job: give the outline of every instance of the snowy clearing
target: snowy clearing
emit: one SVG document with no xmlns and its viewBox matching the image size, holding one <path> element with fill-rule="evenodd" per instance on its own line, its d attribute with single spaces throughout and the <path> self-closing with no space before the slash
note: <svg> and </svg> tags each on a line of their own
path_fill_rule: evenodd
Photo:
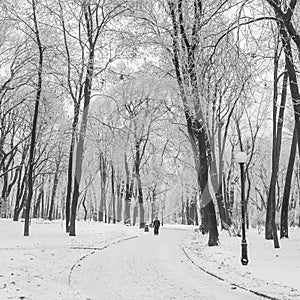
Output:
<svg viewBox="0 0 300 300">
<path fill-rule="evenodd" d="M 247 233 L 249 265 L 245 267 L 240 264 L 240 237 L 229 237 L 226 232 L 221 232 L 220 237 L 221 244 L 217 247 L 206 247 L 207 237 L 194 232 L 194 227 L 165 225 L 159 236 L 154 236 L 152 229 L 147 233 L 135 227 L 89 222 L 77 222 L 77 237 L 69 237 L 64 231 L 64 223 L 58 222 L 34 221 L 30 227 L 30 237 L 23 237 L 23 222 L 13 222 L 9 220 L 0 220 L 0 299 L 61 299 L 65 300 L 78 299 L 101 299 L 102 294 L 108 299 L 142 299 L 193 299 L 198 296 L 203 299 L 260 299 L 255 295 L 234 287 L 234 284 L 279 299 L 300 299 L 299 283 L 300 271 L 300 230 L 291 230 L 289 239 L 280 241 L 281 249 L 273 249 L 272 241 L 265 241 L 263 235 L 251 230 Z M 227 282 L 223 282 L 200 270 L 197 266 L 222 278 Z M 159 283 L 156 289 L 152 285 L 156 279 Z M 182 245 L 186 252 L 187 257 L 182 250 Z M 189 261 L 187 256 L 195 263 Z M 115 289 L 116 284 L 120 289 Z"/>
</svg>

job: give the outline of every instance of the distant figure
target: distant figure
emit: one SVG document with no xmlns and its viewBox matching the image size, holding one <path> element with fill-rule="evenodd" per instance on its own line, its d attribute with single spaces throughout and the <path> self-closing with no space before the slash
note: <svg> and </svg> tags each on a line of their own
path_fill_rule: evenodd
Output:
<svg viewBox="0 0 300 300">
<path fill-rule="evenodd" d="M 159 233 L 160 221 L 156 218 L 154 222 L 153 221 L 154 229 L 154 235 L 158 235 Z"/>
</svg>

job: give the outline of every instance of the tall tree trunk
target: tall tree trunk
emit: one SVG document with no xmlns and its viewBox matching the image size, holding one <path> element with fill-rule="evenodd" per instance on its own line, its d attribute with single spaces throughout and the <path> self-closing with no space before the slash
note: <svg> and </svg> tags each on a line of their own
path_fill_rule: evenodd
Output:
<svg viewBox="0 0 300 300">
<path fill-rule="evenodd" d="M 113 162 L 111 160 L 111 189 L 112 205 L 112 216 L 113 222 L 115 225 L 116 221 L 116 206 L 115 189 L 115 175 Z"/>
<path fill-rule="evenodd" d="M 40 210 L 41 199 L 45 196 L 43 195 L 44 193 L 44 188 L 43 183 L 41 187 L 42 188 L 40 188 L 36 203 L 35 202 L 33 213 L 33 218 L 39 218 L 40 216 L 41 208 Z"/>
<path fill-rule="evenodd" d="M 133 210 L 133 221 L 132 225 L 135 226 L 138 215 L 138 207 L 136 203 L 135 204 Z"/>
<path fill-rule="evenodd" d="M 73 101 L 73 114 L 72 129 L 70 146 L 69 150 L 69 154 L 67 176 L 67 188 L 65 204 L 65 214 L 66 218 L 65 221 L 66 233 L 69 233 L 70 219 L 71 201 L 72 189 L 73 171 L 74 151 L 76 140 L 76 134 L 78 126 L 79 121 L 80 105 L 82 97 L 83 88 L 80 83 L 79 89 L 75 88 L 76 92 L 74 94 L 74 90 L 71 77 L 71 72 L 72 66 L 71 61 L 71 57 L 67 35 L 67 31 L 64 16 L 62 1 L 60 0 L 58 3 L 60 7 L 60 14 L 62 29 L 63 29 L 64 45 L 66 54 L 67 64 L 67 81 L 69 93 Z M 79 76 L 79 81 L 82 81 L 84 68 L 81 68 L 81 72 Z"/>
<path fill-rule="evenodd" d="M 45 211 L 43 213 L 43 218 L 47 219 L 46 218 L 48 217 L 50 208 L 50 202 L 51 196 L 50 191 L 50 187 L 49 187 L 46 193 L 46 200 Z"/>
<path fill-rule="evenodd" d="M 172 30 L 171 35 L 172 39 L 173 61 L 177 81 L 184 108 L 188 133 L 194 155 L 195 167 L 197 174 L 199 187 L 201 194 L 201 207 L 205 216 L 204 223 L 204 228 L 209 231 L 209 235 L 208 246 L 218 245 L 218 234 L 217 223 L 214 205 L 208 183 L 208 159 L 207 146 L 208 142 L 202 110 L 200 104 L 200 93 L 198 85 L 195 54 L 198 48 L 201 13 L 202 7 L 200 2 L 194 1 L 194 21 L 191 41 L 188 41 L 183 14 L 182 1 L 168 1 L 172 23 Z M 188 96 L 191 97 L 194 107 L 196 117 L 192 117 Z M 190 90 L 189 96 L 185 90 Z M 187 60 L 182 62 L 183 57 Z"/>
<path fill-rule="evenodd" d="M 140 228 L 144 228 L 145 226 L 144 206 L 143 203 L 143 194 L 141 178 L 140 173 L 140 165 L 141 161 L 140 150 L 140 140 L 137 140 L 136 138 L 135 149 L 135 175 L 137 182 L 138 201 L 139 205 L 140 221 Z"/>
<path fill-rule="evenodd" d="M 90 40 L 92 40 L 92 36 L 89 36 L 90 46 L 89 53 L 89 57 L 87 65 L 87 72 L 84 84 L 84 105 L 79 135 L 79 138 L 76 151 L 75 168 L 74 184 L 72 201 L 71 208 L 71 213 L 69 233 L 70 236 L 76 236 L 76 228 L 75 228 L 77 208 L 79 195 L 79 190 L 82 173 L 82 167 L 84 147 L 85 138 L 87 125 L 87 121 L 90 101 L 91 97 L 92 79 L 94 68 L 94 52 L 95 42 Z M 91 17 L 89 13 L 89 4 L 83 4 L 84 13 L 86 21 L 88 28 L 88 34 L 92 35 L 93 33 L 89 31 L 92 22 Z"/>
<path fill-rule="evenodd" d="M 124 190 L 124 185 L 122 180 L 121 182 L 121 178 L 118 178 L 117 191 L 117 222 L 121 222 L 122 220 L 122 206 Z"/>
<path fill-rule="evenodd" d="M 23 203 L 21 206 L 21 201 L 26 179 L 27 166 L 25 165 L 25 161 L 29 147 L 29 143 L 28 145 L 27 142 L 23 149 L 22 153 L 21 162 L 19 166 L 19 170 L 17 182 L 17 187 L 15 204 L 13 216 L 13 221 L 18 221 L 20 210 L 22 209 L 23 205 Z M 22 172 L 24 168 L 24 175 L 22 178 Z M 23 177 L 23 182 L 22 180 Z"/>
<path fill-rule="evenodd" d="M 226 202 L 225 190 L 223 190 L 224 166 L 224 157 L 223 159 L 224 153 L 225 143 L 227 135 L 228 130 L 229 118 L 227 124 L 225 127 L 225 131 L 223 143 L 222 142 L 221 134 L 222 132 L 222 125 L 221 118 L 222 117 L 218 116 L 219 119 L 217 132 L 218 134 L 218 143 L 219 147 L 218 160 L 219 169 L 218 180 L 218 188 L 216 194 L 216 198 L 220 215 L 220 217 L 222 224 L 222 228 L 224 226 L 226 230 L 231 224 L 231 219 Z"/>
<path fill-rule="evenodd" d="M 300 110 L 300 96 L 299 89 L 296 72 L 293 59 L 293 55 L 291 46 L 290 42 L 290 38 L 282 24 L 280 22 L 280 33 L 282 38 L 282 42 L 284 47 L 286 67 L 289 79 L 289 83 L 290 91 L 292 98 L 294 112 L 295 124 L 295 131 L 298 148 L 298 153 L 300 153 L 300 122 L 299 118 Z M 287 193 L 286 196 L 288 195 L 289 187 L 289 181 L 286 185 L 287 190 L 285 192 Z M 287 214 L 282 215 L 282 221 L 286 223 L 287 219 L 283 221 L 283 218 L 287 218 Z M 293 153 L 292 152 L 293 149 L 291 149 L 291 154 L 290 159 L 292 164 Z M 285 202 L 284 206 L 289 205 L 286 203 L 289 200 L 285 198 Z M 285 207 L 285 212 L 287 213 L 288 208 Z M 286 227 L 285 230 L 287 229 L 287 225 L 283 225 Z M 291 180 L 291 176 L 287 179 Z"/>
<path fill-rule="evenodd" d="M 55 200 L 57 189 L 58 184 L 59 170 L 59 164 L 55 173 L 53 184 L 52 191 L 52 193 L 50 203 L 50 207 L 48 216 L 48 220 L 52 221 L 53 220 L 54 212 L 54 206 Z"/>
<path fill-rule="evenodd" d="M 2 191 L 0 199 L 0 216 L 7 218 L 7 214 L 9 210 L 9 196 L 12 189 L 12 187 L 15 183 L 18 177 L 19 167 L 16 168 L 15 171 L 9 169 L 12 167 L 17 149 L 16 147 L 15 150 L 12 149 L 9 154 L 5 155 L 1 162 L 1 159 L 0 162 L 0 179 L 2 182 Z M 12 135 L 11 147 L 13 148 L 13 141 L 14 135 Z M 1 146 L 0 146 L 1 149 L 3 147 Z"/>
<path fill-rule="evenodd" d="M 14 221 L 18 221 L 19 216 L 21 212 L 24 208 L 25 203 L 27 198 L 28 191 L 27 187 L 28 183 L 27 175 L 28 169 L 28 165 L 26 165 L 24 171 L 23 178 L 21 173 L 18 182 L 16 197 L 16 200 L 14 212 Z"/>
<path fill-rule="evenodd" d="M 152 196 L 150 197 L 151 201 L 151 224 L 152 226 L 155 218 L 156 212 L 156 200 L 157 198 L 156 189 L 155 187 L 152 191 Z"/>
<path fill-rule="evenodd" d="M 274 90 L 276 90 L 274 97 L 273 114 L 273 141 L 272 162 L 272 166 L 271 181 L 269 191 L 267 209 L 267 217 L 270 217 L 266 221 L 266 239 L 274 238 L 274 247 L 279 248 L 275 218 L 276 218 L 276 198 L 275 200 L 276 191 L 275 191 L 279 168 L 279 162 L 281 149 L 281 145 L 283 124 L 284 113 L 286 101 L 287 93 L 287 85 L 288 75 L 286 72 L 284 75 L 282 89 L 280 108 L 277 119 L 277 83 L 278 79 L 276 74 L 274 85 Z M 277 63 L 278 66 L 278 60 Z"/>
<path fill-rule="evenodd" d="M 78 125 L 79 117 L 79 105 L 78 103 L 74 103 L 74 115 L 73 119 L 72 128 L 71 141 L 69 151 L 68 169 L 67 174 L 67 189 L 65 207 L 66 221 L 65 219 L 66 233 L 69 233 L 70 217 L 71 201 L 72 187 L 73 169 L 74 151 L 76 139 L 76 133 Z"/>
<path fill-rule="evenodd" d="M 222 158 L 220 158 L 219 163 L 219 173 L 216 165 L 216 161 L 214 160 L 210 162 L 211 172 L 210 171 L 211 177 L 212 185 L 214 189 L 218 207 L 221 223 L 222 230 L 223 229 L 227 229 L 230 222 L 227 217 L 228 215 L 226 212 L 225 208 L 225 204 L 223 195 L 222 180 L 223 167 Z"/>
<path fill-rule="evenodd" d="M 106 222 L 107 213 L 106 208 L 106 191 L 107 171 L 106 158 L 103 153 L 104 152 L 100 152 L 99 158 L 100 164 L 100 190 L 101 188 L 100 195 L 100 200 L 98 217 L 98 221 L 101 222 L 105 221 Z"/>
<path fill-rule="evenodd" d="M 186 200 L 186 213 L 187 225 L 191 225 L 191 219 L 190 212 L 191 212 L 190 201 L 188 197 Z"/>
<path fill-rule="evenodd" d="M 283 13 L 280 5 L 281 3 L 277 0 L 275 1 L 269 0 L 266 1 L 274 8 L 275 14 L 278 19 L 278 25 L 283 46 L 285 55 L 285 59 L 286 69 L 288 74 L 290 91 L 292 99 L 297 137 L 298 145 L 298 151 L 300 154 L 300 121 L 299 117 L 300 113 L 300 98 L 299 87 L 298 85 L 296 71 L 294 63 L 293 54 L 291 46 L 291 38 L 295 43 L 298 50 L 298 54 L 300 57 L 300 37 L 293 25 L 293 18 L 292 18 L 297 2 L 298 1 L 292 1 L 288 9 L 287 13 Z"/>
<path fill-rule="evenodd" d="M 289 202 L 291 186 L 294 164 L 296 155 L 297 137 L 296 130 L 294 127 L 293 137 L 291 146 L 289 159 L 286 176 L 282 203 L 281 212 L 280 234 L 280 238 L 288 238 L 288 218 Z"/>
<path fill-rule="evenodd" d="M 18 221 L 19 217 L 19 213 L 21 205 L 20 206 L 22 195 L 21 190 L 22 172 L 22 166 L 21 169 L 19 173 L 17 185 L 16 197 L 14 211 L 13 217 L 13 221 Z M 24 178 L 23 180 L 25 180 Z"/>
<path fill-rule="evenodd" d="M 198 211 L 198 196 L 196 196 L 195 203 L 195 225 L 198 226 L 199 226 L 199 222 Z"/>
<path fill-rule="evenodd" d="M 144 228 L 145 226 L 145 210 L 143 200 L 143 195 L 142 188 L 139 188 L 139 194 L 138 198 L 139 204 L 140 223 L 140 228 Z"/>
<path fill-rule="evenodd" d="M 33 184 L 34 184 L 33 180 L 34 174 L 33 175 L 34 167 L 34 155 L 36 143 L 36 134 L 38 117 L 39 109 L 39 105 L 41 97 L 42 89 L 42 83 L 43 61 L 43 48 L 41 43 L 36 12 L 36 0 L 32 0 L 32 8 L 34 27 L 34 33 L 36 40 L 35 42 L 37 43 L 39 55 L 38 70 L 38 77 L 36 94 L 33 121 L 32 125 L 31 138 L 29 157 L 28 166 L 29 164 L 28 175 L 28 193 L 27 198 L 24 209 L 25 213 L 24 236 L 29 236 L 29 230 L 30 212 L 31 204 L 33 193 Z"/>
<path fill-rule="evenodd" d="M 194 225 L 195 225 L 195 218 L 196 220 L 195 216 L 196 212 L 195 202 L 195 198 L 194 197 L 191 199 L 190 206 L 190 216 L 191 224 Z"/>
<path fill-rule="evenodd" d="M 202 124 L 198 121 L 195 121 L 196 134 L 194 134 L 197 138 L 198 142 L 199 156 L 199 166 L 197 170 L 198 172 L 198 183 L 200 187 L 201 193 L 201 204 L 205 212 L 204 214 L 207 216 L 207 224 L 205 224 L 209 233 L 208 246 L 215 246 L 219 244 L 219 238 L 218 227 L 215 208 L 211 194 L 209 189 L 208 180 L 208 169 L 207 150 L 205 140 L 206 142 L 206 136 L 204 124 Z"/>
<path fill-rule="evenodd" d="M 109 202 L 107 214 L 108 218 L 107 217 L 108 223 L 109 225 L 112 219 L 112 198 Z"/>
<path fill-rule="evenodd" d="M 134 179 L 134 175 L 132 171 L 132 177 L 130 180 L 130 175 L 129 168 L 128 164 L 127 157 L 126 153 L 124 153 L 125 172 L 126 173 L 125 200 L 124 220 L 124 224 L 130 224 L 130 209 L 133 192 Z"/>
<path fill-rule="evenodd" d="M 277 153 L 277 142 L 278 144 L 277 135 L 277 110 L 278 88 L 278 76 L 279 56 L 278 49 L 279 45 L 279 41 L 277 40 L 274 56 L 274 62 L 273 85 L 273 119 L 272 117 L 273 126 L 272 130 L 273 134 L 272 157 L 272 171 L 270 184 L 267 203 L 266 219 L 265 224 L 265 239 L 273 239 L 273 218 L 275 206 L 275 187 L 277 179 L 278 170 L 280 153 Z"/>
<path fill-rule="evenodd" d="M 299 117 L 300 113 L 300 98 L 299 87 L 298 85 L 296 71 L 293 60 L 293 56 L 291 46 L 288 38 L 284 36 L 284 39 L 283 39 L 286 43 L 284 47 L 285 53 L 286 64 L 289 80 L 290 93 L 292 97 L 293 107 L 294 111 L 295 125 L 297 136 L 298 153 L 300 153 L 300 121 Z"/>
<path fill-rule="evenodd" d="M 84 221 L 88 220 L 87 219 L 87 212 L 88 214 L 87 208 L 85 202 L 86 204 L 87 189 L 86 190 L 83 197 L 82 204 L 84 211 Z"/>
<path fill-rule="evenodd" d="M 186 204 L 184 200 L 183 190 L 182 189 L 181 200 L 181 224 L 184 224 L 182 225 L 186 224 L 185 220 L 186 212 L 185 208 Z M 154 219 L 154 217 L 152 220 L 152 224 Z"/>
</svg>

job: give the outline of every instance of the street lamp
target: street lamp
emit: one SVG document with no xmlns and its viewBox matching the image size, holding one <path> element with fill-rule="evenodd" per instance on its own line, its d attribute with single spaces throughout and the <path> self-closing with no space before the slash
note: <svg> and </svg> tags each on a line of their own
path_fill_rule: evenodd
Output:
<svg viewBox="0 0 300 300">
<path fill-rule="evenodd" d="M 235 158 L 237 162 L 240 166 L 241 178 L 241 204 L 242 224 L 242 235 L 241 250 L 242 254 L 241 261 L 242 265 L 248 265 L 247 248 L 246 234 L 245 227 L 245 188 L 244 169 L 244 165 L 247 159 L 247 156 L 245 152 L 240 152 L 236 153 Z"/>
</svg>

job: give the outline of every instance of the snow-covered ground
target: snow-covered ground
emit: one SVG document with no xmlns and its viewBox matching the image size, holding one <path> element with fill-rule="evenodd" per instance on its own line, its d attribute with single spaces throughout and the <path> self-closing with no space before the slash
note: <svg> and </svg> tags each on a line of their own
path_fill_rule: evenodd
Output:
<svg viewBox="0 0 300 300">
<path fill-rule="evenodd" d="M 300 299 L 300 228 L 291 228 L 289 234 L 291 238 L 280 240 L 280 249 L 274 249 L 272 240 L 268 241 L 264 239 L 264 231 L 259 235 L 256 230 L 250 230 L 247 232 L 248 254 L 249 264 L 243 267 L 240 261 L 241 257 L 241 238 L 231 236 L 225 231 L 220 232 L 220 245 L 217 247 L 207 247 L 207 236 L 204 236 L 200 233 L 194 233 L 193 238 L 185 240 L 184 245 L 188 255 L 195 264 L 207 271 L 212 273 L 228 282 L 256 292 L 261 293 L 280 300 L 287 299 Z"/>
<path fill-rule="evenodd" d="M 91 282 L 95 287 L 95 272 L 88 273 L 89 266 L 93 267 L 93 263 L 100 259 L 105 253 L 122 253 L 118 261 L 119 265 L 123 265 L 135 281 L 134 285 L 140 285 L 142 278 L 134 276 L 144 274 L 151 282 L 151 276 L 155 276 L 151 268 L 165 263 L 169 254 L 166 243 L 160 247 L 158 246 L 168 239 L 172 242 L 177 243 L 169 228 L 180 230 L 180 235 L 178 239 L 184 239 L 182 244 L 187 256 L 199 267 L 222 278 L 232 285 L 228 285 L 234 292 L 234 284 L 278 299 L 300 299 L 300 230 L 290 229 L 290 239 L 280 241 L 281 249 L 274 249 L 272 241 L 265 241 L 263 234 L 258 235 L 256 231 L 247 232 L 249 266 L 242 266 L 240 262 L 240 245 L 241 239 L 237 237 L 231 237 L 225 232 L 220 233 L 220 247 L 207 247 L 207 237 L 195 232 L 193 227 L 183 226 L 165 226 L 159 237 L 154 237 L 152 232 L 146 233 L 136 227 L 89 222 L 77 222 L 77 237 L 69 237 L 65 232 L 63 222 L 52 222 L 34 221 L 30 228 L 30 237 L 23 237 L 23 223 L 0 219 L 0 300 L 9 299 L 58 300 L 89 299 L 77 296 L 82 294 L 82 288 L 88 288 L 87 284 L 91 275 Z M 155 242 L 158 250 L 154 253 L 147 270 L 140 270 L 141 274 L 130 273 L 130 268 L 123 259 L 126 255 L 125 245 L 133 250 L 128 254 L 132 259 L 127 260 L 135 268 L 135 256 L 142 261 L 144 256 L 140 252 L 145 252 Z M 182 266 L 183 260 L 178 251 L 173 253 L 170 261 L 175 265 Z M 109 276 L 110 271 L 102 270 L 107 282 L 112 283 L 117 277 Z M 122 281 L 127 287 L 130 291 L 129 280 Z M 180 281 L 180 276 L 172 274 L 174 280 Z M 118 269 L 117 266 L 111 266 L 114 275 Z M 168 280 L 166 273 L 161 272 L 167 284 Z M 185 272 L 188 268 L 188 259 L 185 265 Z M 151 248 L 146 256 L 151 254 Z M 175 297 L 166 299 L 181 299 Z M 181 261 L 174 261 L 179 257 Z M 129 238 L 139 236 L 131 240 Z M 157 261 L 158 256 L 161 260 Z M 151 288 L 150 282 L 148 288 Z M 99 298 L 90 298 L 94 300 Z"/>
<path fill-rule="evenodd" d="M 98 252 L 86 258 L 84 262 L 76 267 L 71 277 L 71 286 L 75 288 L 78 292 L 78 299 L 90 299 L 95 300 L 102 299 L 119 300 L 117 299 L 128 300 L 199 300 L 258 300 L 257 296 L 243 290 L 237 289 L 226 283 L 220 281 L 198 269 L 188 260 L 180 246 L 181 242 L 191 232 L 162 228 L 158 236 L 153 235 L 153 230 L 149 233 L 144 233 L 140 237 L 117 244 Z"/>
<path fill-rule="evenodd" d="M 138 229 L 131 227 L 120 225 L 112 225 L 89 222 L 77 222 L 77 237 L 71 237 L 65 233 L 64 224 L 61 222 L 52 222 L 34 221 L 30 227 L 30 237 L 23 237 L 23 222 L 13 222 L 9 220 L 0 219 L 0 300 L 11 299 L 55 300 L 62 299 L 67 300 L 75 299 L 74 292 L 69 285 L 69 275 L 74 264 L 83 257 L 89 254 L 95 250 L 120 239 L 127 237 L 134 236 L 139 233 Z"/>
</svg>

